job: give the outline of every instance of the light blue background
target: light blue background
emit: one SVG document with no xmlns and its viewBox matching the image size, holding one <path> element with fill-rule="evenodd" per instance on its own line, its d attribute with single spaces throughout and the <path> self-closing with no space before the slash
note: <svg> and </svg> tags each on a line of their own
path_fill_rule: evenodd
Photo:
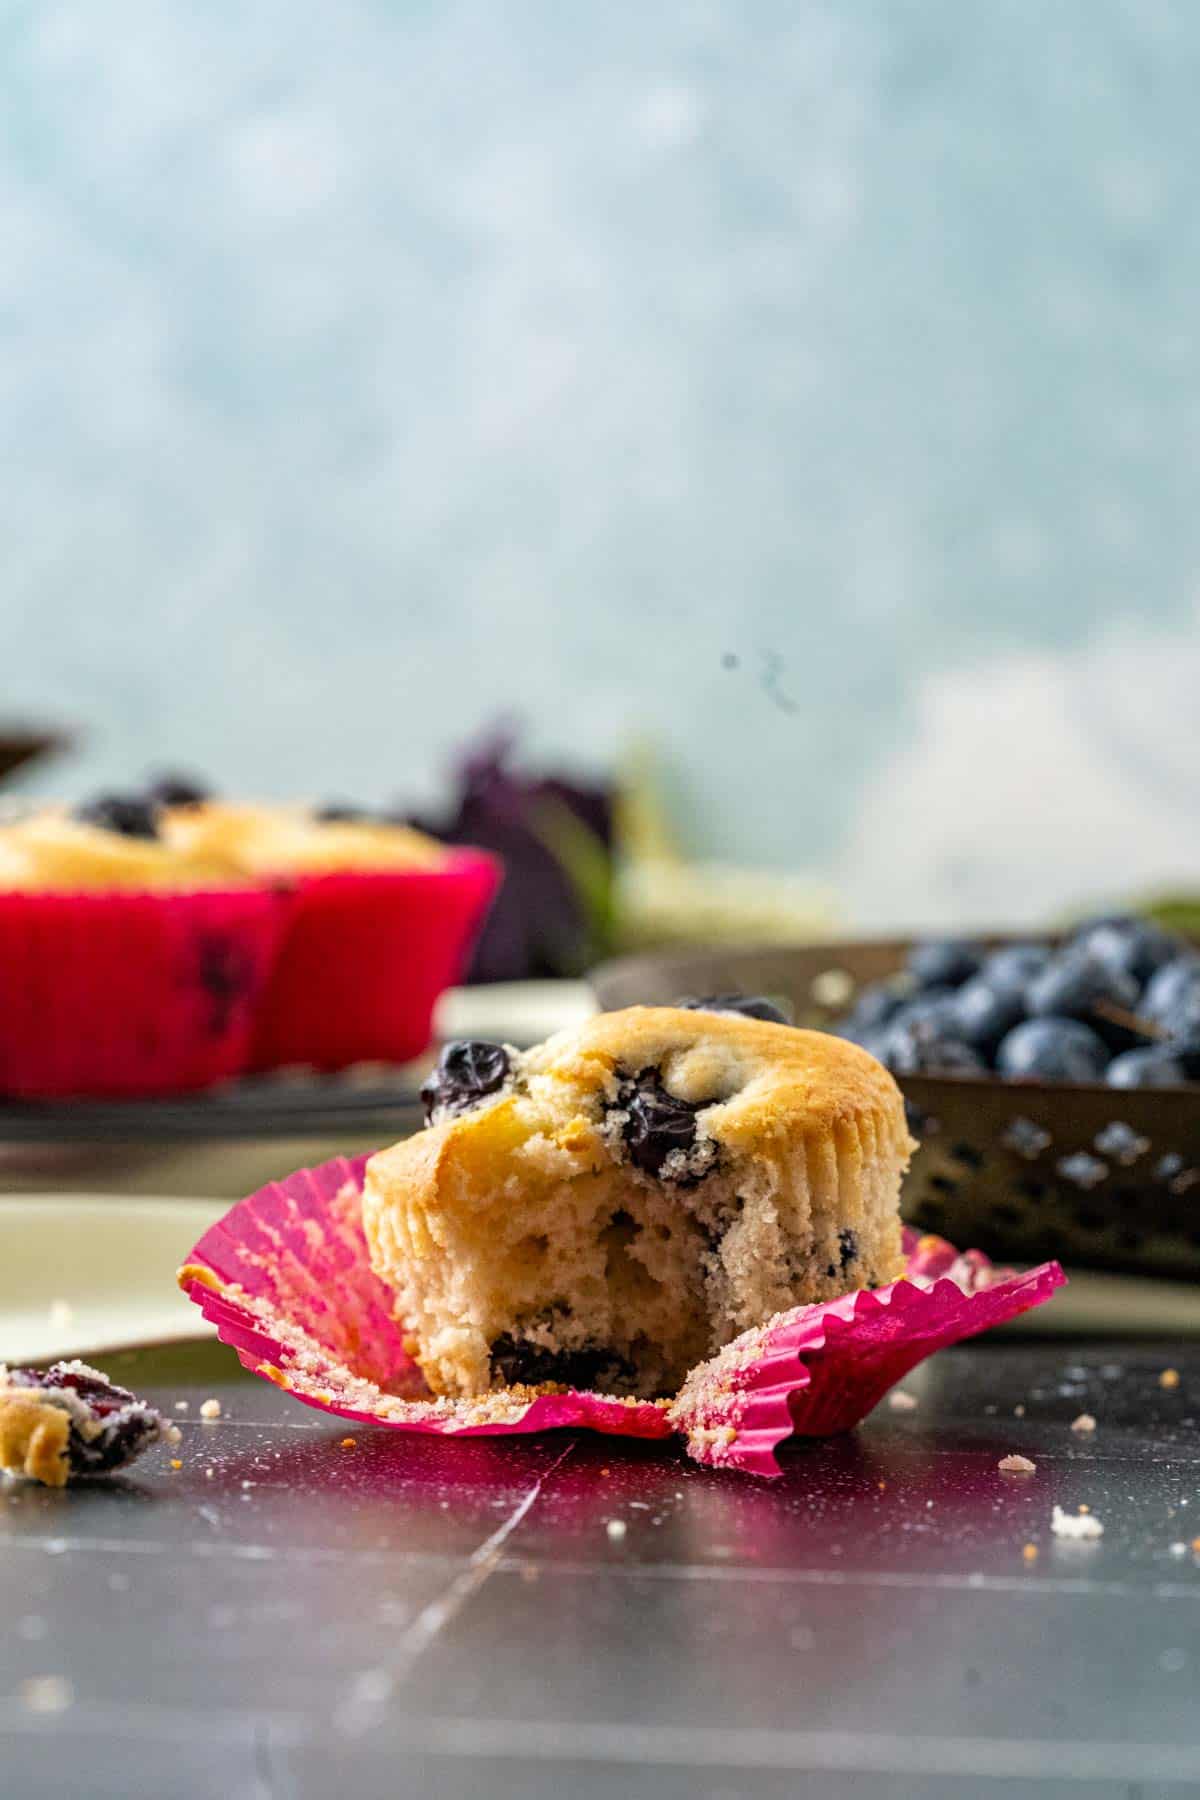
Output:
<svg viewBox="0 0 1200 1800">
<path fill-rule="evenodd" d="M 525 715 L 531 749 L 604 763 L 635 735 L 656 743 L 684 838 L 696 853 L 827 874 L 857 918 L 1029 915 L 1081 893 L 1200 872 L 1196 838 L 1200 411 L 1200 8 L 1183 0 L 656 0 L 294 4 L 296 0 L 44 0 L 5 9 L 0 67 L 0 658 L 7 709 L 88 725 L 86 755 L 41 782 L 76 792 L 168 759 L 258 792 L 430 796 L 453 747 L 505 710 Z"/>
</svg>

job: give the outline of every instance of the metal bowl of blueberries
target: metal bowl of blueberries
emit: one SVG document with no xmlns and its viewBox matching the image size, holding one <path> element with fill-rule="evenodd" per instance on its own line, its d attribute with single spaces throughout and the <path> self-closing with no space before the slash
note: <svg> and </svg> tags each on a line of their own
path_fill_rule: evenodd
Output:
<svg viewBox="0 0 1200 1800">
<path fill-rule="evenodd" d="M 1140 917 L 1106 914 L 1058 938 L 843 942 L 808 947 L 652 954 L 603 965 L 590 978 L 601 1007 L 687 1002 L 761 1012 L 764 1001 L 791 1023 L 834 1031 L 863 1044 L 897 1075 L 920 1146 L 905 1191 L 905 1215 L 912 1224 L 1019 1263 L 1055 1255 L 1081 1267 L 1200 1280 L 1200 946 Z"/>
</svg>

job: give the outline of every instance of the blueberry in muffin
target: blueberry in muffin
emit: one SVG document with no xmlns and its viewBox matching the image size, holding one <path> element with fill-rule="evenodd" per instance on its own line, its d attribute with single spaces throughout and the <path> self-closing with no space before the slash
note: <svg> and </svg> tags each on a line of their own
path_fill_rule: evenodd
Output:
<svg viewBox="0 0 1200 1800">
<path fill-rule="evenodd" d="M 105 793 L 86 802 L 76 809 L 75 816 L 79 822 L 129 837 L 153 840 L 159 837 L 159 809 L 153 800 L 138 794 Z"/>
<path fill-rule="evenodd" d="M 898 1187 L 912 1148 L 901 1097 L 892 1077 L 860 1046 L 726 1010 L 639 1007 L 602 1015 L 527 1052 L 476 1041 L 447 1046 L 425 1090 L 428 1129 L 370 1159 L 364 1180 L 363 1219 L 374 1268 L 387 1285 L 430 1387 L 438 1395 L 472 1396 L 515 1385 L 567 1385 L 647 1398 L 673 1394 L 694 1365 L 780 1310 L 892 1281 L 902 1271 Z"/>
<path fill-rule="evenodd" d="M 212 798 L 212 789 L 205 783 L 193 777 L 172 772 L 168 772 L 153 777 L 144 790 L 146 799 L 157 808 L 198 806 Z"/>
</svg>

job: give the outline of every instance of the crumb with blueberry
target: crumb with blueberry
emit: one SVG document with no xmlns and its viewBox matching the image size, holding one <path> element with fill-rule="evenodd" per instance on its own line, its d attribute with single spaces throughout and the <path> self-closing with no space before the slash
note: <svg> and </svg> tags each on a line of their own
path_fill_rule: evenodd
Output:
<svg viewBox="0 0 1200 1800">
<path fill-rule="evenodd" d="M 126 1467 L 156 1442 L 179 1443 L 180 1431 L 149 1405 L 80 1360 L 59 1362 L 46 1370 L 0 1368 L 0 1471 L 59 1488 L 78 1478 L 108 1475 Z"/>
</svg>

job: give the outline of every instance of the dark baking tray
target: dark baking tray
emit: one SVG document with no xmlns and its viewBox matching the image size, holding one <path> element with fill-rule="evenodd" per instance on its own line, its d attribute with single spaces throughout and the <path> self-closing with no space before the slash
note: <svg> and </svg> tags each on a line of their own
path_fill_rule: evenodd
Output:
<svg viewBox="0 0 1200 1800">
<path fill-rule="evenodd" d="M 0 1193 L 67 1192 L 239 1197 L 292 1169 L 375 1148 L 417 1130 L 423 1122 L 418 1090 L 424 1064 L 324 1075 L 254 1079 L 199 1094 L 150 1100 L 0 1103 Z"/>
<path fill-rule="evenodd" d="M 282 1138 L 380 1127 L 415 1129 L 423 1122 L 419 1091 L 421 1073 L 400 1068 L 394 1075 L 379 1074 L 367 1080 L 314 1074 L 285 1082 L 275 1079 L 248 1080 L 201 1093 L 153 1099 L 34 1102 L 0 1101 L 0 1143 L 162 1143 L 192 1140 Z"/>
<path fill-rule="evenodd" d="M 913 1129 L 921 1144 L 905 1186 L 904 1211 L 910 1223 L 1009 1261 L 1033 1261 L 1056 1255 L 1081 1267 L 1200 1280 L 1200 1089 L 1116 1090 L 1100 1085 L 1010 1083 L 991 1078 L 901 1077 Z M 899 970 L 911 944 L 899 939 L 832 943 L 800 948 L 761 948 L 649 954 L 605 964 L 589 977 L 601 1006 L 608 1010 L 638 1003 L 663 1004 L 685 995 L 738 992 L 774 995 L 790 1003 L 797 1024 L 822 1028 L 846 1010 L 855 989 Z M 829 990 L 840 986 L 846 991 L 835 1000 Z"/>
</svg>

